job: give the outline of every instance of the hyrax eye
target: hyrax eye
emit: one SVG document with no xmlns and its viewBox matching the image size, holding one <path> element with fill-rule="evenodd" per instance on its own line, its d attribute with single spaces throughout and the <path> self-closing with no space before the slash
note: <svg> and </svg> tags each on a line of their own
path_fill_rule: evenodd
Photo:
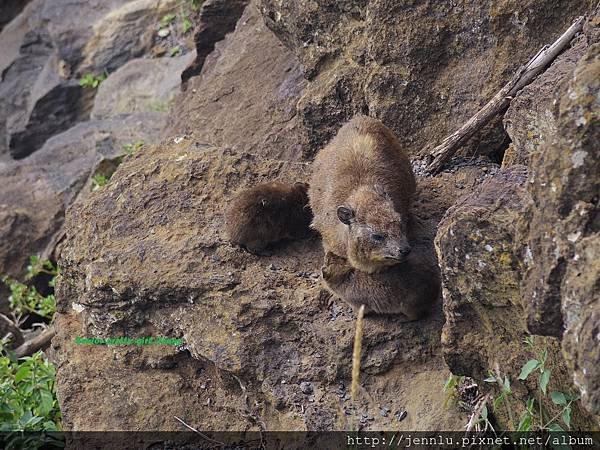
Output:
<svg viewBox="0 0 600 450">
<path fill-rule="evenodd" d="M 381 242 L 385 240 L 385 236 L 381 234 L 379 234 L 375 233 L 371 235 L 372 240 L 376 242 Z"/>
</svg>

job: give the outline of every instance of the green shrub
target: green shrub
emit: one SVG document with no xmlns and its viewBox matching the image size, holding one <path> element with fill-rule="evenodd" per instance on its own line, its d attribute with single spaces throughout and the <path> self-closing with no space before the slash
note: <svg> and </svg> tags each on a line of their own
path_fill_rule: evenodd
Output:
<svg viewBox="0 0 600 450">
<path fill-rule="evenodd" d="M 96 75 L 89 73 L 85 74 L 79 81 L 79 85 L 83 87 L 87 87 L 96 88 L 106 79 L 108 75 L 106 71 L 98 75 Z"/>
<path fill-rule="evenodd" d="M 2 280 L 8 287 L 10 291 L 9 302 L 10 306 L 13 311 L 18 316 L 30 313 L 34 313 L 42 317 L 50 319 L 53 315 L 56 309 L 55 296 L 51 294 L 44 296 L 38 292 L 34 286 L 27 285 L 9 277 L 4 277 Z M 53 287 L 58 270 L 49 260 L 42 260 L 37 256 L 31 256 L 29 265 L 27 269 L 26 280 L 30 280 L 42 273 L 52 276 L 48 286 Z"/>
<path fill-rule="evenodd" d="M 55 394 L 55 366 L 43 358 L 43 353 L 39 351 L 32 356 L 16 360 L 12 354 L 4 350 L 4 342 L 0 341 L 0 396 L 0 432 L 14 432 L 4 436 L 6 440 L 6 448 L 37 448 L 42 445 L 39 435 L 17 433 L 17 431 L 61 431 L 61 414 Z"/>
</svg>

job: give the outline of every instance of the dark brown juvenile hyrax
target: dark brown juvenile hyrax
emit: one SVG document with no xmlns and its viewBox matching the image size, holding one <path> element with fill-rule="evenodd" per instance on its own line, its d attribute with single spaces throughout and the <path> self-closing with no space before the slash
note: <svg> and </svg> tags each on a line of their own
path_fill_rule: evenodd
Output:
<svg viewBox="0 0 600 450">
<path fill-rule="evenodd" d="M 411 321 L 419 319 L 427 314 L 439 297 L 441 286 L 440 272 L 432 246 L 413 243 L 413 249 L 405 262 L 375 273 L 369 274 L 353 268 L 345 259 L 335 255 L 330 252 L 325 255 L 325 260 L 322 272 L 324 282 L 328 289 L 352 306 L 357 308 L 364 304 L 366 313 L 389 314 L 398 314 L 405 321 Z"/>
<path fill-rule="evenodd" d="M 308 203 L 307 190 L 308 186 L 304 183 L 291 184 L 279 182 L 270 182 L 257 185 L 242 192 L 236 196 L 226 215 L 226 229 L 228 237 L 233 243 L 241 245 L 253 253 L 262 253 L 268 245 L 286 239 L 297 239 L 307 236 L 310 231 L 309 226 L 312 216 Z"/>
<path fill-rule="evenodd" d="M 348 260 L 351 266 L 365 272 L 372 273 L 400 263 L 405 260 L 411 249 L 407 239 L 407 222 L 410 199 L 416 188 L 410 161 L 400 146 L 394 134 L 378 120 L 358 115 L 342 127 L 336 136 L 315 158 L 309 192 L 310 203 L 314 216 L 312 227 L 321 234 L 325 253 L 329 252 Z"/>
</svg>

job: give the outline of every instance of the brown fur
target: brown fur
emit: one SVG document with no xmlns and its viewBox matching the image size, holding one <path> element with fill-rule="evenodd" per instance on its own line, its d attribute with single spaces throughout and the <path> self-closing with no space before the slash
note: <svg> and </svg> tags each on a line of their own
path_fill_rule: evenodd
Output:
<svg viewBox="0 0 600 450">
<path fill-rule="evenodd" d="M 358 115 L 342 127 L 336 136 L 315 158 L 309 192 L 310 203 L 314 216 L 312 227 L 321 234 L 325 251 L 347 259 L 352 266 L 366 272 L 372 273 L 403 261 L 409 249 L 406 226 L 410 199 L 416 188 L 415 181 L 410 162 L 393 133 L 378 120 Z M 354 214 L 349 225 L 341 222 L 337 212 L 340 206 L 348 207 Z M 375 243 L 374 237 L 385 238 Z"/>
<path fill-rule="evenodd" d="M 307 190 L 308 186 L 304 183 L 296 183 L 292 185 L 276 181 L 257 185 L 242 192 L 234 198 L 233 202 L 226 215 L 226 232 L 231 241 L 244 247 L 252 253 L 262 253 L 268 245 L 286 239 L 296 239 L 304 237 L 310 232 L 309 226 L 312 216 L 308 203 Z"/>
<path fill-rule="evenodd" d="M 433 304 L 438 300 L 441 288 L 440 272 L 435 256 L 433 246 L 416 244 L 404 263 L 396 265 L 379 272 L 370 274 L 354 269 L 345 259 L 327 252 L 322 270 L 323 279 L 329 290 L 357 309 L 364 303 L 366 312 L 381 314 L 399 314 L 404 321 L 413 321 L 421 318 L 429 312 Z"/>
</svg>

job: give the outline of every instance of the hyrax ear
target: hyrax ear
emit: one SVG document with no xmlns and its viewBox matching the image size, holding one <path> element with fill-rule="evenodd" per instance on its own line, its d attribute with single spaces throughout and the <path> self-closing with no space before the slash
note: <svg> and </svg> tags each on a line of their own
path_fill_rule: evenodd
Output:
<svg viewBox="0 0 600 450">
<path fill-rule="evenodd" d="M 337 207 L 337 215 L 340 221 L 345 224 L 350 225 L 354 220 L 355 214 L 354 210 L 350 207 L 345 205 L 342 205 Z"/>
<path fill-rule="evenodd" d="M 373 186 L 373 188 L 375 193 L 383 197 L 387 198 L 388 196 L 387 192 L 384 186 L 378 183 Z"/>
</svg>

